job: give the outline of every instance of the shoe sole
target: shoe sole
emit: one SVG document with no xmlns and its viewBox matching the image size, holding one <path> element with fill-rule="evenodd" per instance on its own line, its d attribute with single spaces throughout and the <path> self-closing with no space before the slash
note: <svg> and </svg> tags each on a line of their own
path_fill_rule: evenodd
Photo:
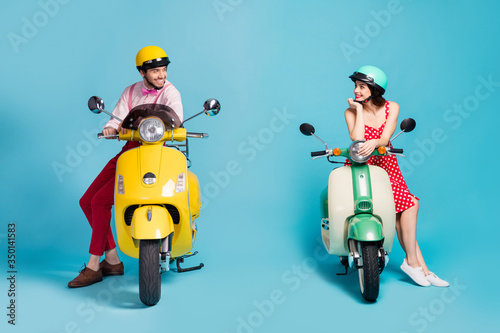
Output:
<svg viewBox="0 0 500 333">
<path fill-rule="evenodd" d="M 71 288 L 79 288 L 89 286 L 96 283 L 100 282 L 104 279 L 100 278 L 102 279 L 98 280 L 92 282 L 88 284 L 80 285 L 69 285 L 68 283 L 68 287 Z"/>
<path fill-rule="evenodd" d="M 419 286 L 423 287 L 427 287 L 431 286 L 431 284 L 427 279 L 426 281 L 430 284 L 421 284 L 416 281 L 412 278 L 410 274 L 408 274 L 404 269 L 402 265 L 401 267 L 400 267 L 403 272 L 416 284 Z"/>
<path fill-rule="evenodd" d="M 114 272 L 110 273 L 103 273 L 103 276 L 117 276 L 124 275 L 124 272 Z"/>
<path fill-rule="evenodd" d="M 449 284 L 436 284 L 429 281 L 430 282 L 432 286 L 439 287 L 449 287 Z"/>
</svg>

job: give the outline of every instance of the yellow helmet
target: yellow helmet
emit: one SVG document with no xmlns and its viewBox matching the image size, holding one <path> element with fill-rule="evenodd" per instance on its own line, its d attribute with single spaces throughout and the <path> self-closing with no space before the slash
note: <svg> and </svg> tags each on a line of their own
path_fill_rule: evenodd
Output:
<svg viewBox="0 0 500 333">
<path fill-rule="evenodd" d="M 137 53 L 136 60 L 136 65 L 137 69 L 145 71 L 149 69 L 158 67 L 167 66 L 170 62 L 166 53 L 162 48 L 155 46 L 148 46 L 143 48 Z"/>
</svg>

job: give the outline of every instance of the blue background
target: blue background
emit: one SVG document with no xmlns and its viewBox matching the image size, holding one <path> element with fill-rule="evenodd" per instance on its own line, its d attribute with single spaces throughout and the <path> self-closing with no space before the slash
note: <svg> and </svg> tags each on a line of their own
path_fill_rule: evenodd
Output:
<svg viewBox="0 0 500 333">
<path fill-rule="evenodd" d="M 279 0 L 113 1 L 41 0 L 3 3 L 0 22 L 2 145 L 1 163 L 0 300 L 2 331 L 79 332 L 164 328 L 170 332 L 292 332 L 347 329 L 398 332 L 494 332 L 494 315 L 498 313 L 498 247 L 494 237 L 500 230 L 495 210 L 498 187 L 494 114 L 500 94 L 498 1 L 305 1 Z M 162 277 L 162 299 L 156 307 L 145 308 L 138 302 L 137 260 L 120 255 L 126 266 L 126 276 L 107 279 L 86 289 L 70 290 L 65 286 L 87 259 L 90 229 L 77 201 L 107 161 L 118 152 L 122 143 L 93 139 L 107 117 L 90 114 L 86 105 L 89 96 L 100 95 L 111 111 L 126 86 L 140 79 L 134 64 L 136 52 L 145 45 L 163 46 L 172 61 L 167 77 L 181 92 L 186 117 L 199 111 L 204 100 L 214 96 L 222 102 L 222 112 L 215 118 L 199 117 L 189 123 L 188 130 L 210 132 L 209 140 L 191 141 L 192 171 L 199 176 L 204 202 L 195 249 L 201 253 L 190 262 L 204 261 L 206 267 L 196 272 L 181 274 L 171 272 Z M 377 65 L 387 73 L 389 81 L 386 97 L 401 104 L 400 120 L 411 116 L 418 122 L 415 132 L 398 137 L 396 145 L 405 148 L 406 159 L 399 161 L 410 190 L 421 198 L 417 236 L 429 268 L 453 284 L 449 289 L 415 287 L 398 268 L 405 256 L 396 240 L 389 265 L 381 276 L 381 293 L 376 304 L 366 304 L 360 297 L 356 271 L 344 278 L 334 275 L 342 269 L 336 257 L 328 257 L 319 242 L 320 224 L 319 194 L 325 186 L 331 165 L 324 160 L 311 160 L 308 152 L 322 148 L 321 143 L 298 132 L 301 122 L 314 123 L 317 134 L 333 147 L 350 144 L 343 115 L 354 86 L 347 76 L 364 64 Z M 17 225 L 17 320 L 15 328 L 7 323 L 7 224 Z"/>
</svg>

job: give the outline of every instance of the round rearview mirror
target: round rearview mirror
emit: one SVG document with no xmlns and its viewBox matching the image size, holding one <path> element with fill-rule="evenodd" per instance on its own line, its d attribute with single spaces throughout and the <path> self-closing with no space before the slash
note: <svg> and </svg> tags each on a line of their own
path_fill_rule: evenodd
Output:
<svg viewBox="0 0 500 333">
<path fill-rule="evenodd" d="M 300 129 L 301 133 L 307 136 L 309 136 L 315 133 L 315 129 L 312 125 L 307 123 L 304 123 L 300 125 Z"/>
<path fill-rule="evenodd" d="M 203 110 L 207 115 L 212 116 L 217 115 L 220 111 L 221 106 L 218 100 L 216 99 L 209 99 L 207 100 L 206 100 L 203 106 Z"/>
<path fill-rule="evenodd" d="M 409 132 L 413 131 L 416 126 L 416 123 L 414 119 L 410 118 L 406 118 L 401 122 L 400 129 L 405 132 Z"/>
<path fill-rule="evenodd" d="M 88 102 L 88 106 L 90 110 L 94 113 L 98 114 L 102 112 L 104 110 L 105 106 L 104 107 L 104 102 L 100 97 L 96 96 L 93 96 L 89 98 Z"/>
</svg>

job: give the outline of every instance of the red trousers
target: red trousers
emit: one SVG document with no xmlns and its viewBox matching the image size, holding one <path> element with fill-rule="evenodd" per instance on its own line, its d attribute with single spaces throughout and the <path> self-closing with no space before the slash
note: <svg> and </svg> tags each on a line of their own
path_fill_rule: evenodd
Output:
<svg viewBox="0 0 500 333">
<path fill-rule="evenodd" d="M 140 142 L 127 142 L 120 153 L 110 160 L 89 187 L 80 200 L 80 205 L 92 229 L 92 234 L 90 244 L 89 253 L 98 256 L 102 256 L 104 252 L 115 248 L 116 247 L 110 225 L 111 215 L 111 209 L 114 203 L 114 193 L 115 179 L 116 163 L 120 155 L 127 150 L 139 146 Z"/>
</svg>

